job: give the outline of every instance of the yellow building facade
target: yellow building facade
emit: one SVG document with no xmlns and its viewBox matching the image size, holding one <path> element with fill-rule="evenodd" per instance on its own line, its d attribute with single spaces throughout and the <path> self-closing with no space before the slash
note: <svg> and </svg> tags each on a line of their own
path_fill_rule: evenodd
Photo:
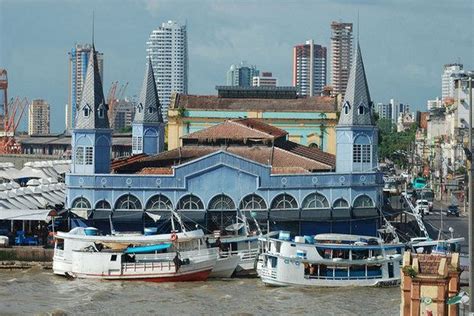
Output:
<svg viewBox="0 0 474 316">
<path fill-rule="evenodd" d="M 167 142 L 169 150 L 182 146 L 180 137 L 214 125 L 230 119 L 247 118 L 253 118 L 260 119 L 266 123 L 287 131 L 289 140 L 306 146 L 316 146 L 329 153 L 336 154 L 336 137 L 335 128 L 338 119 L 336 98 L 325 96 L 312 97 L 308 98 L 278 99 L 264 98 L 260 99 L 250 98 L 225 98 L 217 96 L 206 96 L 175 94 L 172 97 L 168 112 Z"/>
</svg>

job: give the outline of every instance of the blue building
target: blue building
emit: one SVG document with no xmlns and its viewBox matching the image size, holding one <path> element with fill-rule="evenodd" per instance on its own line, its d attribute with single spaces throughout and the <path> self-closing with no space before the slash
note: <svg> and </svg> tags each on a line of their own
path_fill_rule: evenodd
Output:
<svg viewBox="0 0 474 316">
<path fill-rule="evenodd" d="M 238 210 L 264 224 L 269 223 L 272 229 L 285 229 L 301 234 L 332 232 L 374 235 L 379 227 L 383 182 L 382 175 L 377 169 L 377 129 L 373 120 L 371 101 L 359 46 L 357 48 L 337 129 L 337 156 L 290 141 L 287 132 L 256 119 L 239 119 L 227 121 L 182 137 L 182 146 L 165 152 L 156 152 L 144 150 L 132 156 L 110 162 L 105 145 L 110 139 L 107 117 L 100 117 L 103 100 L 98 90 L 101 86 L 99 75 L 87 76 L 81 111 L 89 106 L 96 120 L 80 115 L 73 136 L 74 159 L 72 172 L 66 176 L 68 210 L 90 221 L 96 226 L 107 227 L 111 217 L 116 229 L 140 229 L 149 224 L 148 214 L 158 214 L 167 219 L 172 209 L 181 214 L 184 221 L 200 225 L 210 231 L 221 230 L 234 222 Z M 133 136 L 145 138 L 146 128 L 140 128 L 137 121 Z M 82 159 L 83 146 L 92 146 L 90 160 Z M 148 77 L 152 72 L 148 71 L 145 77 L 143 91 L 152 91 Z M 90 58 L 89 69 L 97 72 L 96 58 Z M 151 101 L 141 101 L 145 113 Z M 159 133 L 153 144 L 160 144 Z M 87 144 L 77 141 L 87 139 Z M 160 105 L 156 99 L 156 109 Z"/>
</svg>

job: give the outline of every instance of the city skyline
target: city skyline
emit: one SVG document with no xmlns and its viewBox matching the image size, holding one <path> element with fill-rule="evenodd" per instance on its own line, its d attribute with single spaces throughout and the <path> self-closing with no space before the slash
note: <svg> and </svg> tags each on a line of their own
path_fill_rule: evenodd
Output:
<svg viewBox="0 0 474 316">
<path fill-rule="evenodd" d="M 214 86 L 222 81 L 222 72 L 236 60 L 251 60 L 262 69 L 271 69 L 278 76 L 280 85 L 289 85 L 291 81 L 292 46 L 312 37 L 316 43 L 330 47 L 330 24 L 333 20 L 353 23 L 356 30 L 357 9 L 360 13 L 359 38 L 367 51 L 366 60 L 374 102 L 387 102 L 391 97 L 412 105 L 414 109 L 425 109 L 426 100 L 441 96 L 441 73 L 444 64 L 461 61 L 467 69 L 471 69 L 472 33 L 466 32 L 462 23 L 452 23 L 453 19 L 469 21 L 469 2 L 463 1 L 453 3 L 433 2 L 401 3 L 393 1 L 380 2 L 367 0 L 354 4 L 343 1 L 320 1 L 292 8 L 299 19 L 290 26 L 286 15 L 291 4 L 282 2 L 245 2 L 244 6 L 231 2 L 207 1 L 201 4 L 183 1 L 175 2 L 127 1 L 119 8 L 111 7 L 107 1 L 92 2 L 88 5 L 75 6 L 73 1 L 59 5 L 54 1 L 17 2 L 0 0 L 2 44 L 0 48 L 0 64 L 9 71 L 9 95 L 45 99 L 51 106 L 52 132 L 61 132 L 64 128 L 64 106 L 67 102 L 68 51 L 76 43 L 88 43 L 91 37 L 91 18 L 93 9 L 96 15 L 96 47 L 107 56 L 105 66 L 104 90 L 108 90 L 112 81 L 129 82 L 128 95 L 138 95 L 141 83 L 142 70 L 146 62 L 145 43 L 151 31 L 165 21 L 175 20 L 188 26 L 189 56 L 189 94 L 215 94 Z M 416 13 L 423 9 L 423 17 Z M 439 38 L 443 38 L 443 45 L 439 45 Z M 327 69 L 329 83 L 331 69 Z M 273 32 L 275 26 L 282 32 Z M 35 54 L 37 50 L 42 51 L 41 55 Z M 22 131 L 27 126 L 24 120 Z"/>
</svg>

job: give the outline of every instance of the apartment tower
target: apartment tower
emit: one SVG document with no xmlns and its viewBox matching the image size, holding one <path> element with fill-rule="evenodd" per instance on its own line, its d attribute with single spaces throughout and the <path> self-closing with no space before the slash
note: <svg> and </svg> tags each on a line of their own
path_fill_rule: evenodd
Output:
<svg viewBox="0 0 474 316">
<path fill-rule="evenodd" d="M 450 98 L 454 98 L 454 76 L 458 74 L 463 73 L 463 65 L 459 63 L 454 63 L 452 64 L 448 64 L 444 65 L 443 69 L 442 80 L 442 101 L 446 101 L 446 99 Z"/>
<path fill-rule="evenodd" d="M 352 60 L 353 23 L 335 22 L 334 20 L 331 24 L 332 37 L 331 35 L 331 60 L 332 78 L 333 94 L 336 95 L 341 94 L 343 97 L 347 86 Z"/>
<path fill-rule="evenodd" d="M 320 45 L 314 44 L 314 40 L 309 40 L 304 44 L 294 46 L 293 53 L 293 84 L 297 89 L 298 96 L 315 96 L 320 95 L 327 81 L 326 77 L 327 69 L 327 48 Z"/>
<path fill-rule="evenodd" d="M 36 99 L 29 105 L 28 114 L 28 135 L 45 135 L 50 134 L 50 107 L 48 103 L 44 100 L 40 99 Z"/>
<path fill-rule="evenodd" d="M 87 71 L 87 67 L 92 47 L 90 44 L 76 44 L 74 48 L 69 53 L 69 95 L 66 114 L 66 129 L 69 130 L 73 129 L 75 125 L 76 112 L 80 102 Z M 100 76 L 103 82 L 103 54 L 98 52 L 97 53 L 97 58 Z"/>
<path fill-rule="evenodd" d="M 159 101 L 162 107 L 162 112 L 163 120 L 167 122 L 168 109 L 171 96 L 174 92 L 187 94 L 188 88 L 188 61 L 187 34 L 186 25 L 181 25 L 174 21 L 168 21 L 153 31 L 150 35 L 149 39 L 146 43 L 147 47 L 146 51 L 148 56 L 151 60 L 155 76 L 155 80 L 158 92 Z"/>
</svg>

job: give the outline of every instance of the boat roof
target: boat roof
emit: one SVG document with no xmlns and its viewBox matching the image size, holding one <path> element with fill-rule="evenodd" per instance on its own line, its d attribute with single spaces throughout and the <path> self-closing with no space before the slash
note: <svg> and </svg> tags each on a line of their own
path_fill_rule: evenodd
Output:
<svg viewBox="0 0 474 316">
<path fill-rule="evenodd" d="M 348 241 L 355 241 L 353 242 L 372 239 L 376 239 L 377 241 L 381 241 L 380 238 L 374 236 L 356 235 L 344 234 L 330 233 L 326 233 L 324 234 L 318 234 L 314 236 L 314 239 L 319 241 L 324 240 L 328 240 L 343 241 L 341 240 Z"/>
<path fill-rule="evenodd" d="M 149 235 L 137 234 L 104 235 L 85 235 L 85 227 L 77 227 L 68 232 L 58 232 L 55 238 L 58 239 L 68 239 L 73 240 L 94 242 L 125 243 L 137 244 L 138 243 L 147 244 L 165 242 L 170 242 L 172 233 L 166 234 Z M 202 238 L 204 235 L 202 229 L 176 233 L 177 237 L 177 242 L 187 241 Z"/>
</svg>

